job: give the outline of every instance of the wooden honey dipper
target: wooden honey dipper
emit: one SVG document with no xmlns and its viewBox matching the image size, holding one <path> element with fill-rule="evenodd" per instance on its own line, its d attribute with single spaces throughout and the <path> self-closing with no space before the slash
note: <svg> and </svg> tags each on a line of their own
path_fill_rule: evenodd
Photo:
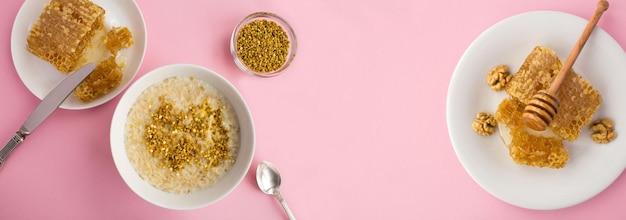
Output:
<svg viewBox="0 0 626 220">
<path fill-rule="evenodd" d="M 608 10 L 609 4 L 607 0 L 600 0 L 597 5 L 596 11 L 573 48 L 562 67 L 547 91 L 543 90 L 538 91 L 529 101 L 524 110 L 523 116 L 523 120 L 527 127 L 537 131 L 543 131 L 548 127 L 556 115 L 560 104 L 556 96 L 560 86 L 566 77 L 593 30 L 597 24 L 604 11 Z"/>
</svg>

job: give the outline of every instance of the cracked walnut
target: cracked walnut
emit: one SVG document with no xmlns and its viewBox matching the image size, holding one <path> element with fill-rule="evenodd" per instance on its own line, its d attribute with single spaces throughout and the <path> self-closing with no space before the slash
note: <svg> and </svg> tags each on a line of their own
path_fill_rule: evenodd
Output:
<svg viewBox="0 0 626 220">
<path fill-rule="evenodd" d="M 495 120 L 494 116 L 488 113 L 483 112 L 479 112 L 481 113 L 478 113 L 475 120 L 472 124 L 472 129 L 473 127 L 474 131 L 481 135 L 486 136 L 493 135 L 491 134 L 495 133 L 495 129 L 497 125 L 497 121 Z"/>
<path fill-rule="evenodd" d="M 500 91 L 505 88 L 506 84 L 510 81 L 512 77 L 510 74 L 508 67 L 504 65 L 498 65 L 490 70 L 488 73 L 487 78 L 487 83 L 491 88 L 494 91 Z"/>
<path fill-rule="evenodd" d="M 601 119 L 592 123 L 589 128 L 592 133 L 591 135 L 592 139 L 595 143 L 602 144 L 606 144 L 613 140 L 617 137 L 617 133 L 614 130 L 614 122 L 609 119 Z"/>
</svg>

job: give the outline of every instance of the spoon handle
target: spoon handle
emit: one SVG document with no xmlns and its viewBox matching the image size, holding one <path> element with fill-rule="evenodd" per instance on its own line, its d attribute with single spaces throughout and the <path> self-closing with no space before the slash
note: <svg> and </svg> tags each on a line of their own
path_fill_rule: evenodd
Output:
<svg viewBox="0 0 626 220">
<path fill-rule="evenodd" d="M 296 219 L 292 212 L 289 208 L 278 190 L 276 190 L 273 195 L 277 198 L 282 206 L 286 212 L 290 220 L 296 220 Z"/>
</svg>

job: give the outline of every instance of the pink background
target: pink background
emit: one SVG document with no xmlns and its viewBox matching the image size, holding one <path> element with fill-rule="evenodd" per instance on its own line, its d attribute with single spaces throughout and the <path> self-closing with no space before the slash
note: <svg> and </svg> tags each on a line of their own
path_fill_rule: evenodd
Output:
<svg viewBox="0 0 626 220">
<path fill-rule="evenodd" d="M 177 211 L 160 208 L 141 199 L 126 186 L 114 166 L 109 145 L 110 122 L 119 97 L 99 107 L 82 111 L 58 110 L 14 152 L 0 171 L 0 219 L 287 219 L 275 198 L 258 191 L 253 170 L 261 159 L 271 161 L 279 167 L 283 177 L 282 193 L 298 219 L 597 219 L 626 219 L 626 179 L 622 176 L 601 194 L 577 206 L 553 211 L 538 211 L 522 209 L 498 200 L 475 183 L 460 164 L 450 143 L 446 125 L 445 105 L 448 83 L 458 60 L 469 45 L 481 32 L 500 20 L 519 13 L 535 10 L 557 10 L 589 18 L 597 0 L 537 0 L 515 1 L 489 0 L 447 0 L 435 1 L 413 0 L 390 0 L 250 1 L 242 0 L 220 1 L 194 0 L 161 1 L 137 0 L 146 22 L 148 37 L 146 56 L 137 77 L 163 65 L 178 63 L 196 64 L 215 70 L 233 83 L 246 99 L 253 116 L 257 134 L 255 155 L 251 170 L 240 185 L 227 197 L 213 205 L 192 211 Z M 232 29 L 240 19 L 255 11 L 273 11 L 290 22 L 298 37 L 298 52 L 295 60 L 284 75 L 266 79 L 245 74 L 236 67 L 229 52 L 228 43 Z M 0 8 L 0 104 L 0 141 L 8 140 L 39 101 L 21 82 L 13 65 L 10 49 L 11 27 L 23 1 L 8 0 Z M 626 1 L 614 0 L 599 24 L 624 47 L 626 43 Z"/>
</svg>

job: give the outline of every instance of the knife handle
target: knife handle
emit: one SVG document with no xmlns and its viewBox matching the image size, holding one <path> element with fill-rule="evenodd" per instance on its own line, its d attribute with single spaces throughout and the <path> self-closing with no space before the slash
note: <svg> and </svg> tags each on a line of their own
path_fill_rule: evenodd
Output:
<svg viewBox="0 0 626 220">
<path fill-rule="evenodd" d="M 24 141 L 25 137 L 25 135 L 20 132 L 16 132 L 0 151 L 0 166 L 1 168 L 4 163 L 4 162 L 11 152 Z"/>
</svg>

